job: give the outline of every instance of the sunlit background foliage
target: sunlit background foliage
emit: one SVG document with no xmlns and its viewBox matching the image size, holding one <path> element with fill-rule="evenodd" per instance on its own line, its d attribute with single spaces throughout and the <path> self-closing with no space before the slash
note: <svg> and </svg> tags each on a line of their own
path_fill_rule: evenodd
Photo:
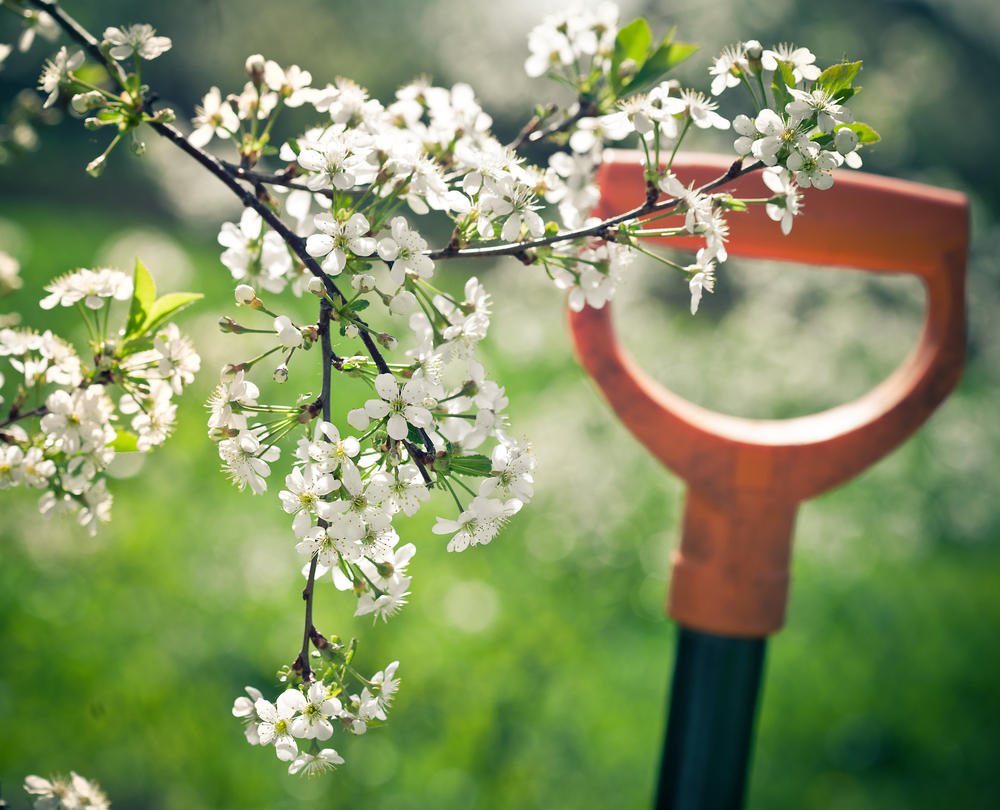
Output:
<svg viewBox="0 0 1000 810">
<path fill-rule="evenodd" d="M 228 708 L 246 683 L 272 683 L 274 661 L 292 661 L 301 631 L 299 561 L 277 502 L 240 495 L 219 475 L 201 404 L 215 383 L 215 369 L 247 350 L 214 326 L 219 314 L 232 312 L 231 284 L 214 241 L 219 223 L 240 213 L 221 185 L 149 132 L 142 161 L 119 149 L 101 180 L 88 179 L 82 167 L 104 149 L 103 138 L 66 119 L 0 165 L 0 247 L 20 258 L 26 288 L 6 303 L 34 326 L 67 329 L 60 313 L 36 309 L 41 285 L 69 268 L 107 263 L 130 267 L 138 251 L 164 291 L 194 289 L 208 296 L 182 320 L 203 353 L 203 371 L 182 404 L 176 436 L 148 459 L 118 459 L 113 522 L 92 539 L 70 522 L 42 522 L 30 491 L 5 492 L 0 521 L 0 781 L 14 808 L 27 806 L 18 786 L 26 774 L 77 771 L 101 782 L 116 808 L 363 808 L 386 809 L 648 807 L 659 759 L 674 631 L 661 614 L 670 549 L 676 541 L 682 490 L 617 424 L 569 355 L 559 294 L 518 263 L 441 267 L 438 278 L 457 291 L 470 273 L 484 278 L 497 303 L 487 354 L 510 397 L 513 422 L 535 442 L 537 497 L 492 545 L 451 556 L 420 515 L 403 525 L 420 550 L 413 563 L 415 599 L 391 624 L 373 629 L 321 585 L 316 625 L 325 633 L 362 634 L 361 669 L 374 672 L 398 656 L 403 682 L 388 729 L 331 740 L 348 761 L 335 775 L 310 782 L 287 776 L 280 762 L 247 745 Z M 824 65 L 846 55 L 866 61 L 854 112 L 885 137 L 866 161 L 868 170 L 962 190 L 972 198 L 974 246 L 969 270 L 970 354 L 964 383 L 922 432 L 860 479 L 800 510 L 788 625 L 770 644 L 749 799 L 751 809 L 1000 807 L 1000 556 L 996 459 L 1000 443 L 1000 258 L 1000 165 L 993 146 L 999 121 L 1000 11 L 989 0 L 811 3 L 804 0 L 727 0 L 722 2 L 622 3 L 624 18 L 645 13 L 660 31 L 676 21 L 680 37 L 706 45 L 681 71 L 684 81 L 704 88 L 711 55 L 741 37 L 809 46 Z M 905 355 L 918 333 L 923 296 L 917 283 L 848 272 L 731 261 L 695 319 L 687 313 L 684 285 L 653 267 L 637 267 L 615 306 L 627 344 L 658 379 L 695 401 L 739 416 L 784 417 L 841 403 L 877 384 Z M 155 5 L 126 0 L 67 0 L 65 7 L 91 28 L 150 21 L 175 47 L 143 73 L 164 99 L 186 117 L 211 84 L 237 92 L 249 52 L 309 69 L 319 84 L 346 74 L 383 99 L 416 73 L 474 85 L 501 138 L 515 134 L 536 101 L 557 90 L 523 76 L 524 34 L 555 1 L 506 3 L 187 0 Z M 0 117 L 14 114 L 16 92 L 35 81 L 40 61 L 38 44 L 29 58 L 10 58 L 0 76 Z M 730 153 L 730 137 L 722 133 L 703 148 Z M 335 412 L 358 393 L 345 385 Z M 731 90 L 722 112 L 741 112 Z"/>
</svg>

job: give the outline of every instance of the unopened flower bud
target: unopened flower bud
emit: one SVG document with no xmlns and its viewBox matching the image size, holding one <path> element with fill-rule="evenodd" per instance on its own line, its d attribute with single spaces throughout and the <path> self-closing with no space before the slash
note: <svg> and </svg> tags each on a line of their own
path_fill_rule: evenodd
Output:
<svg viewBox="0 0 1000 810">
<path fill-rule="evenodd" d="M 230 382 L 234 379 L 236 374 L 241 371 L 247 371 L 250 367 L 245 363 L 238 364 L 227 364 L 220 370 L 220 378 L 222 382 Z"/>
<path fill-rule="evenodd" d="M 307 283 L 307 288 L 309 292 L 319 297 L 323 297 L 325 294 L 325 285 L 322 279 L 313 276 Z"/>
<path fill-rule="evenodd" d="M 278 316 L 274 322 L 274 328 L 279 339 L 286 348 L 295 348 L 302 345 L 303 339 L 302 331 L 292 323 L 287 316 Z"/>
<path fill-rule="evenodd" d="M 371 291 L 376 286 L 376 281 L 374 277 L 369 274 L 361 273 L 353 277 L 351 281 L 352 287 L 359 292 L 364 293 Z"/>
<path fill-rule="evenodd" d="M 755 40 L 750 40 L 744 44 L 744 51 L 747 58 L 750 72 L 754 75 L 759 76 L 762 72 L 763 68 L 761 59 L 762 59 L 763 48 L 759 41 Z"/>
<path fill-rule="evenodd" d="M 278 383 L 283 383 L 287 382 L 289 374 L 287 365 L 283 363 L 273 371 L 273 379 Z"/>
<path fill-rule="evenodd" d="M 254 54 L 247 58 L 245 65 L 245 69 L 254 85 L 259 87 L 262 83 L 265 66 L 265 60 L 263 56 L 259 54 Z"/>
<path fill-rule="evenodd" d="M 87 173 L 93 177 L 98 177 L 102 174 L 105 167 L 106 160 L 105 155 L 102 155 L 90 162 L 86 168 Z"/>
<path fill-rule="evenodd" d="M 345 335 L 349 338 L 357 338 L 359 334 L 359 328 L 354 324 L 348 324 L 345 328 Z"/>
<path fill-rule="evenodd" d="M 635 74 L 637 70 L 637 63 L 635 59 L 627 58 L 621 62 L 618 71 L 620 78 L 626 78 Z"/>
<path fill-rule="evenodd" d="M 402 315 L 410 311 L 416 305 L 417 300 L 414 294 L 409 291 L 403 291 L 392 298 L 389 306 L 390 310 L 393 314 Z"/>
<path fill-rule="evenodd" d="M 245 332 L 244 327 L 236 322 L 231 318 L 227 316 L 219 317 L 218 323 L 221 331 L 236 334 L 241 334 Z"/>
<path fill-rule="evenodd" d="M 235 290 L 235 299 L 238 305 L 244 305 L 249 304 L 256 298 L 256 294 L 254 290 L 250 285 L 244 284 L 239 284 Z"/>
<path fill-rule="evenodd" d="M 378 333 L 376 338 L 378 343 L 390 351 L 394 350 L 398 345 L 398 340 L 393 336 L 387 333 Z"/>
<path fill-rule="evenodd" d="M 72 105 L 74 110 L 81 114 L 90 110 L 102 107 L 104 102 L 104 98 L 100 92 L 92 91 L 87 93 L 75 95 L 72 99 Z"/>
<path fill-rule="evenodd" d="M 859 140 L 857 133 L 845 126 L 837 130 L 834 141 L 837 151 L 842 155 L 847 155 L 853 152 L 857 147 Z"/>
</svg>

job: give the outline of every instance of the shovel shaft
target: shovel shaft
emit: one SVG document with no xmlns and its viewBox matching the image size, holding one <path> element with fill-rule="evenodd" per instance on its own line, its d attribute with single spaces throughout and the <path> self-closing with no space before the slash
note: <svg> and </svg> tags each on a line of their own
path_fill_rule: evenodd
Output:
<svg viewBox="0 0 1000 810">
<path fill-rule="evenodd" d="M 738 810 L 743 807 L 753 739 L 754 723 L 764 660 L 766 638 L 733 638 L 700 632 L 680 626 L 671 693 L 668 725 L 655 810 Z"/>
</svg>

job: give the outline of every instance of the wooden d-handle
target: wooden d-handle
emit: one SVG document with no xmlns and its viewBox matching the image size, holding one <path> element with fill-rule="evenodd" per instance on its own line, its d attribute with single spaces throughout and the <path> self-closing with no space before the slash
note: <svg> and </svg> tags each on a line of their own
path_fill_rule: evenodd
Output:
<svg viewBox="0 0 1000 810">
<path fill-rule="evenodd" d="M 928 418 L 960 380 L 965 354 L 964 278 L 968 245 L 968 205 L 964 194 L 847 170 L 834 172 L 835 185 L 827 191 L 804 190 L 804 212 L 786 237 L 758 204 L 746 213 L 730 215 L 729 254 L 919 275 L 925 284 L 927 304 L 920 342 L 896 371 L 872 391 L 853 402 L 810 416 L 785 420 L 751 420 L 715 413 L 684 400 L 652 380 L 617 342 L 608 307 L 568 313 L 576 354 L 621 420 L 649 451 L 689 484 L 679 550 L 675 554 L 667 611 L 677 622 L 694 629 L 727 636 L 765 637 L 782 627 L 787 600 L 792 531 L 798 504 L 849 480 L 898 446 Z M 596 214 L 605 218 L 626 212 L 644 198 L 645 186 L 638 153 L 617 151 L 597 176 L 602 196 Z M 679 154 L 673 169 L 683 183 L 701 185 L 723 175 L 733 161 L 719 156 Z M 770 196 L 757 172 L 733 183 L 733 194 L 748 197 Z M 670 240 L 696 248 L 702 239 Z"/>
</svg>

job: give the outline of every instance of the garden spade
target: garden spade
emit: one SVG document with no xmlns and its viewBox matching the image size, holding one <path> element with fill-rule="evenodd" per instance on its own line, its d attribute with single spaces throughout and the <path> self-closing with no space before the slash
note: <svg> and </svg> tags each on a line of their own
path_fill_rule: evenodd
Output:
<svg viewBox="0 0 1000 810">
<path fill-rule="evenodd" d="M 712 412 L 683 399 L 651 380 L 618 343 L 608 307 L 570 312 L 570 326 L 577 356 L 623 423 L 652 454 L 688 484 L 683 521 L 665 609 L 680 627 L 656 808 L 674 810 L 730 810 L 743 807 L 766 640 L 784 624 L 789 587 L 789 566 L 797 505 L 850 480 L 898 446 L 923 424 L 959 381 L 965 356 L 964 278 L 968 247 L 968 202 L 963 194 L 864 173 L 834 171 L 835 184 L 829 190 L 804 189 L 805 218 L 796 219 L 792 231 L 784 237 L 760 205 L 730 217 L 729 254 L 886 273 L 911 273 L 921 278 L 927 295 L 920 341 L 896 371 L 869 393 L 852 402 L 815 415 L 785 420 L 750 420 Z M 599 171 L 601 198 L 596 214 L 604 219 L 623 213 L 645 200 L 646 185 L 639 153 L 619 151 Z M 725 174 L 733 162 L 717 155 L 679 154 L 671 167 L 683 184 L 701 186 Z M 733 182 L 734 194 L 747 198 L 770 196 L 756 171 Z M 697 236 L 671 241 L 674 246 L 699 247 Z"/>
</svg>

